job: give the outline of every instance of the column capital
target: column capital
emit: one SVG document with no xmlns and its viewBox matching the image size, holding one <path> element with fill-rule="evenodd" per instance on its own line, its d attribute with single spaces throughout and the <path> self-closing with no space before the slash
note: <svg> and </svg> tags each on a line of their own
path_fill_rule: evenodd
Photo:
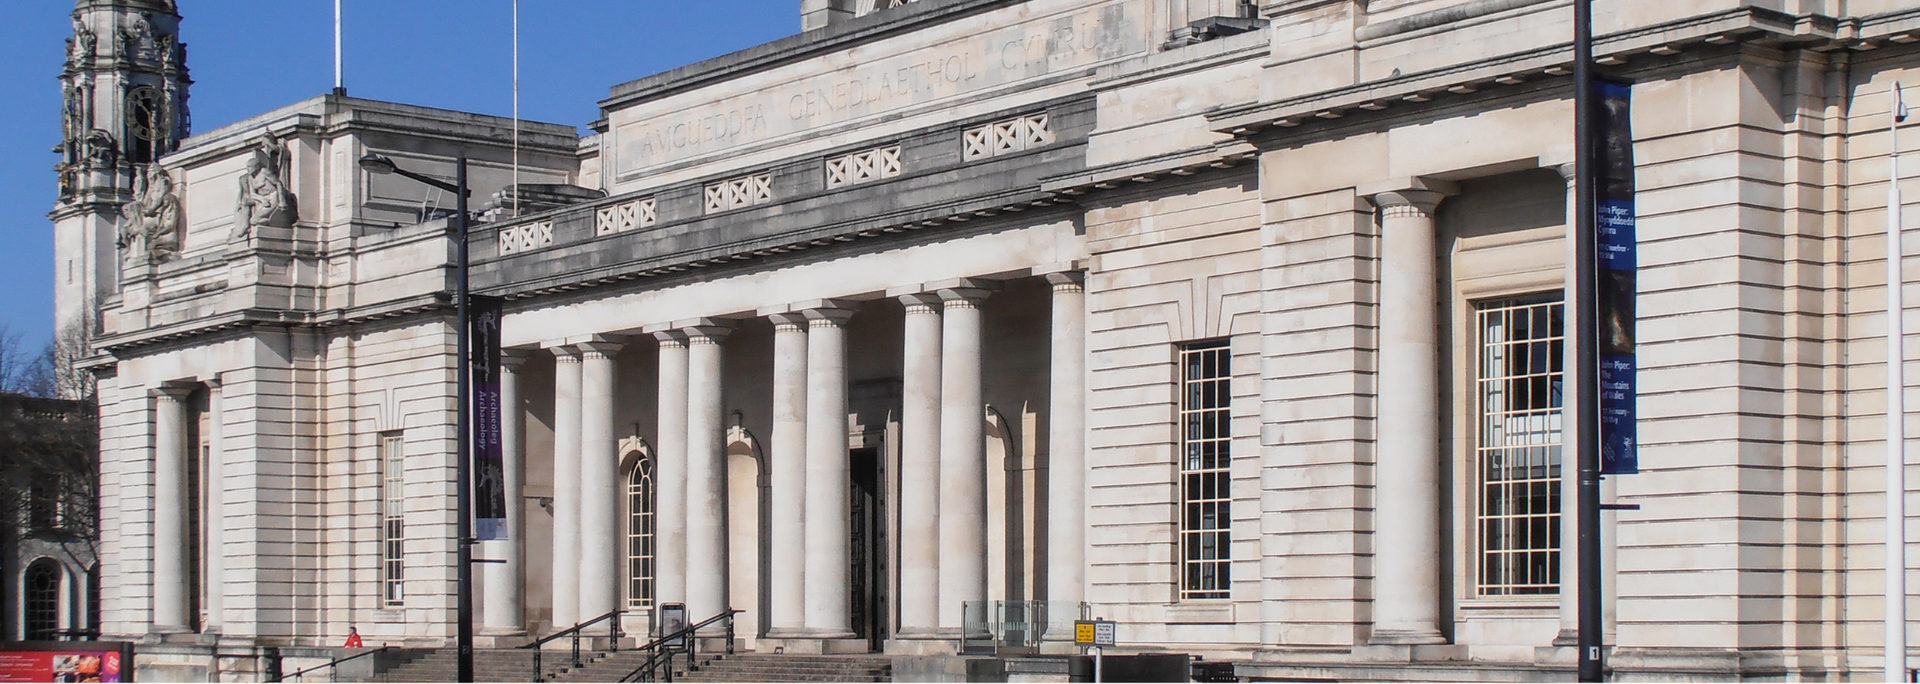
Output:
<svg viewBox="0 0 1920 684">
<path fill-rule="evenodd" d="M 533 350 L 510 348 L 503 348 L 500 353 L 501 365 L 504 372 L 516 372 L 531 356 Z"/>
<path fill-rule="evenodd" d="M 717 319 L 694 319 L 676 324 L 685 336 L 689 345 L 706 344 L 720 344 L 728 334 L 732 332 L 734 325 L 732 321 Z"/>
<path fill-rule="evenodd" d="M 926 314 L 936 314 L 940 313 L 941 299 L 937 293 L 922 292 L 918 293 L 898 295 L 895 299 L 905 306 L 907 315 Z"/>
<path fill-rule="evenodd" d="M 820 307 L 816 308 L 808 308 L 802 312 L 811 325 L 815 327 L 824 326 L 844 326 L 849 319 L 854 315 L 855 311 L 849 308 L 831 307 Z"/>
<path fill-rule="evenodd" d="M 155 387 L 151 391 L 151 397 L 176 401 L 184 401 L 194 390 L 193 386 L 172 382 L 168 382 Z"/>
<path fill-rule="evenodd" d="M 1356 192 L 1368 199 L 1388 215 L 1411 214 L 1430 216 L 1442 199 L 1459 193 L 1458 185 L 1451 182 L 1421 177 L 1412 177 L 1364 183 L 1356 187 Z"/>
<path fill-rule="evenodd" d="M 625 338 L 614 336 L 602 336 L 596 335 L 590 340 L 581 342 L 574 345 L 583 355 L 610 358 L 616 355 L 626 344 Z"/>
<path fill-rule="evenodd" d="M 1044 274 L 1045 279 L 1053 288 L 1054 292 L 1062 292 L 1083 291 L 1086 273 L 1082 271 L 1064 271 Z"/>
<path fill-rule="evenodd" d="M 688 338 L 684 331 L 677 329 L 669 330 L 655 330 L 650 332 L 661 348 L 683 348 L 687 346 Z"/>
<path fill-rule="evenodd" d="M 557 362 L 564 363 L 579 363 L 582 353 L 579 347 L 572 345 L 562 345 L 552 346 L 547 347 L 548 351 L 553 354 Z"/>
<path fill-rule="evenodd" d="M 1577 173 L 1577 164 L 1570 162 L 1554 166 L 1555 171 L 1571 186 L 1575 181 Z"/>
<path fill-rule="evenodd" d="M 776 333 L 804 333 L 808 325 L 806 315 L 802 312 L 789 311 L 785 312 L 768 314 L 769 319 L 775 326 Z"/>
</svg>

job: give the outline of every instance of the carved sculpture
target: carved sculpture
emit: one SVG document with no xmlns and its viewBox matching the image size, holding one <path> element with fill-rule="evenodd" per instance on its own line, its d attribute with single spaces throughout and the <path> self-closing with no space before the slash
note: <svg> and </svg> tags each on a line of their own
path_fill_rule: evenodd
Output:
<svg viewBox="0 0 1920 684">
<path fill-rule="evenodd" d="M 86 158 L 90 165 L 97 168 L 111 168 L 116 165 L 119 157 L 118 145 L 112 135 L 106 131 L 95 128 L 86 135 Z"/>
<path fill-rule="evenodd" d="M 180 247 L 180 205 L 173 191 L 173 183 L 167 171 L 157 163 L 147 165 L 143 173 L 137 176 L 135 198 L 122 208 L 118 245 L 123 251 L 123 261 L 128 267 L 164 261 L 177 257 Z"/>
<path fill-rule="evenodd" d="M 292 227 L 297 215 L 294 196 L 288 188 L 282 175 L 283 145 L 277 137 L 269 133 L 255 148 L 248 162 L 246 173 L 240 178 L 233 237 L 234 242 L 250 240 L 256 227 L 286 228 Z"/>
<path fill-rule="evenodd" d="M 73 19 L 73 24 L 75 37 L 70 41 L 70 48 L 69 63 L 76 66 L 87 63 L 94 57 L 97 47 L 97 36 L 83 21 L 81 16 L 75 15 Z"/>
<path fill-rule="evenodd" d="M 121 53 L 135 59 L 154 59 L 155 41 L 151 23 L 148 17 L 142 14 L 135 14 L 130 17 L 129 23 L 121 32 Z"/>
</svg>

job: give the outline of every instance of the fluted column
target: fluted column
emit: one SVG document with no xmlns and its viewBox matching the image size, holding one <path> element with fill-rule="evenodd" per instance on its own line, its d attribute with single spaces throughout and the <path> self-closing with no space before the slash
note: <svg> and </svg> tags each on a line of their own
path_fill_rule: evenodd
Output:
<svg viewBox="0 0 1920 684">
<path fill-rule="evenodd" d="M 206 440 L 208 445 L 204 496 L 206 507 L 203 519 L 204 539 L 203 550 L 205 573 L 203 585 L 203 602 L 206 616 L 202 626 L 203 631 L 214 633 L 220 632 L 224 621 L 225 562 L 224 531 L 225 450 L 224 445 L 224 393 L 222 381 L 216 377 L 205 382 L 208 389 L 208 415 Z"/>
<path fill-rule="evenodd" d="M 191 543 L 188 521 L 188 483 L 186 405 L 190 392 L 187 388 L 165 386 L 156 390 L 156 420 L 155 489 L 153 503 L 154 532 L 153 603 L 152 630 L 157 633 L 182 633 L 192 631 L 189 579 L 192 575 L 188 555 Z"/>
<path fill-rule="evenodd" d="M 616 377 L 615 358 L 623 344 L 610 340 L 598 340 L 577 345 L 582 353 L 580 496 L 580 528 L 579 619 L 588 620 L 609 613 L 618 605 L 620 569 L 624 536 L 621 531 L 620 493 L 626 481 L 620 477 L 616 436 L 613 425 Z"/>
<path fill-rule="evenodd" d="M 1076 602 L 1084 601 L 1086 474 L 1085 451 L 1085 294 L 1081 272 L 1047 274 L 1047 281 L 1052 285 L 1051 368 L 1048 445 L 1048 546 L 1046 598 L 1051 601 Z"/>
<path fill-rule="evenodd" d="M 806 545 L 805 539 L 807 416 L 807 392 L 809 336 L 805 316 L 800 313 L 783 313 L 770 316 L 775 326 L 774 344 L 773 415 L 769 493 L 771 500 L 771 567 L 777 570 L 770 576 L 770 637 L 796 637 L 805 629 Z"/>
<path fill-rule="evenodd" d="M 963 628 L 963 602 L 987 599 L 987 565 L 983 386 L 981 375 L 982 304 L 989 292 L 978 287 L 956 287 L 938 291 L 943 303 L 941 417 L 939 548 L 940 628 L 954 632 Z"/>
<path fill-rule="evenodd" d="M 582 366 L 580 351 L 571 345 L 551 348 L 556 360 L 554 412 L 552 568 L 552 628 L 557 630 L 573 626 L 583 618 L 579 613 L 579 538 L 580 494 Z"/>
<path fill-rule="evenodd" d="M 849 567 L 849 452 L 846 359 L 846 322 L 854 313 L 849 309 L 827 306 L 804 310 L 808 322 L 806 493 L 806 576 L 805 619 L 808 635 L 818 638 L 851 638 Z"/>
<path fill-rule="evenodd" d="M 900 531 L 899 636 L 903 638 L 932 637 L 940 626 L 939 557 L 941 484 L 940 480 L 942 327 L 941 304 L 936 294 L 910 294 L 899 298 L 906 308 L 904 323 L 900 494 L 899 509 Z"/>
<path fill-rule="evenodd" d="M 1433 213 L 1440 200 L 1453 189 L 1445 183 L 1415 181 L 1412 186 L 1372 195 L 1381 212 L 1381 254 L 1375 481 L 1375 529 L 1374 626 L 1370 644 L 1432 644 L 1446 641 L 1439 630 L 1440 522 L 1444 517 L 1439 498 L 1439 405 L 1435 229 Z"/>
<path fill-rule="evenodd" d="M 729 607 L 728 592 L 725 455 L 722 344 L 730 328 L 713 323 L 682 328 L 688 337 L 686 500 L 686 602 L 689 620 L 704 620 Z"/>
<path fill-rule="evenodd" d="M 656 604 L 683 603 L 687 600 L 687 427 L 689 347 L 685 333 L 674 330 L 654 333 L 658 346 L 656 477 Z"/>
<path fill-rule="evenodd" d="M 506 538 L 481 542 L 482 557 L 503 562 L 483 564 L 486 592 L 483 598 L 483 632 L 493 635 L 511 635 L 523 633 L 525 629 L 524 596 L 524 413 L 520 383 L 520 369 L 530 354 L 525 349 L 503 349 L 501 355 L 500 403 L 503 480 L 506 504 Z"/>
</svg>

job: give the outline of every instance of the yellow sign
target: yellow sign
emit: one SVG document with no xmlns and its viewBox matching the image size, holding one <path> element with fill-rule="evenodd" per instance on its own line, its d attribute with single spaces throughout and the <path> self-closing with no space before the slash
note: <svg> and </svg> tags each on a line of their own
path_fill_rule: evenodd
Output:
<svg viewBox="0 0 1920 684">
<path fill-rule="evenodd" d="M 1095 643 L 1096 633 L 1096 627 L 1094 622 L 1088 621 L 1077 621 L 1075 627 L 1075 643 L 1089 645 Z"/>
</svg>

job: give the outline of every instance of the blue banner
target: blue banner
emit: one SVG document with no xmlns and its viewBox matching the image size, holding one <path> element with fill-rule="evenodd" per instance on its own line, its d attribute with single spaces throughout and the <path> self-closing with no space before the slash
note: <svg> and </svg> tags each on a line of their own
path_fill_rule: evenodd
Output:
<svg viewBox="0 0 1920 684">
<path fill-rule="evenodd" d="M 1596 181 L 1596 268 L 1600 374 L 1598 391 L 1601 468 L 1602 474 L 1637 474 L 1637 370 L 1636 347 L 1637 250 L 1633 149 L 1631 127 L 1631 85 L 1596 79 L 1597 120 Z"/>
</svg>

